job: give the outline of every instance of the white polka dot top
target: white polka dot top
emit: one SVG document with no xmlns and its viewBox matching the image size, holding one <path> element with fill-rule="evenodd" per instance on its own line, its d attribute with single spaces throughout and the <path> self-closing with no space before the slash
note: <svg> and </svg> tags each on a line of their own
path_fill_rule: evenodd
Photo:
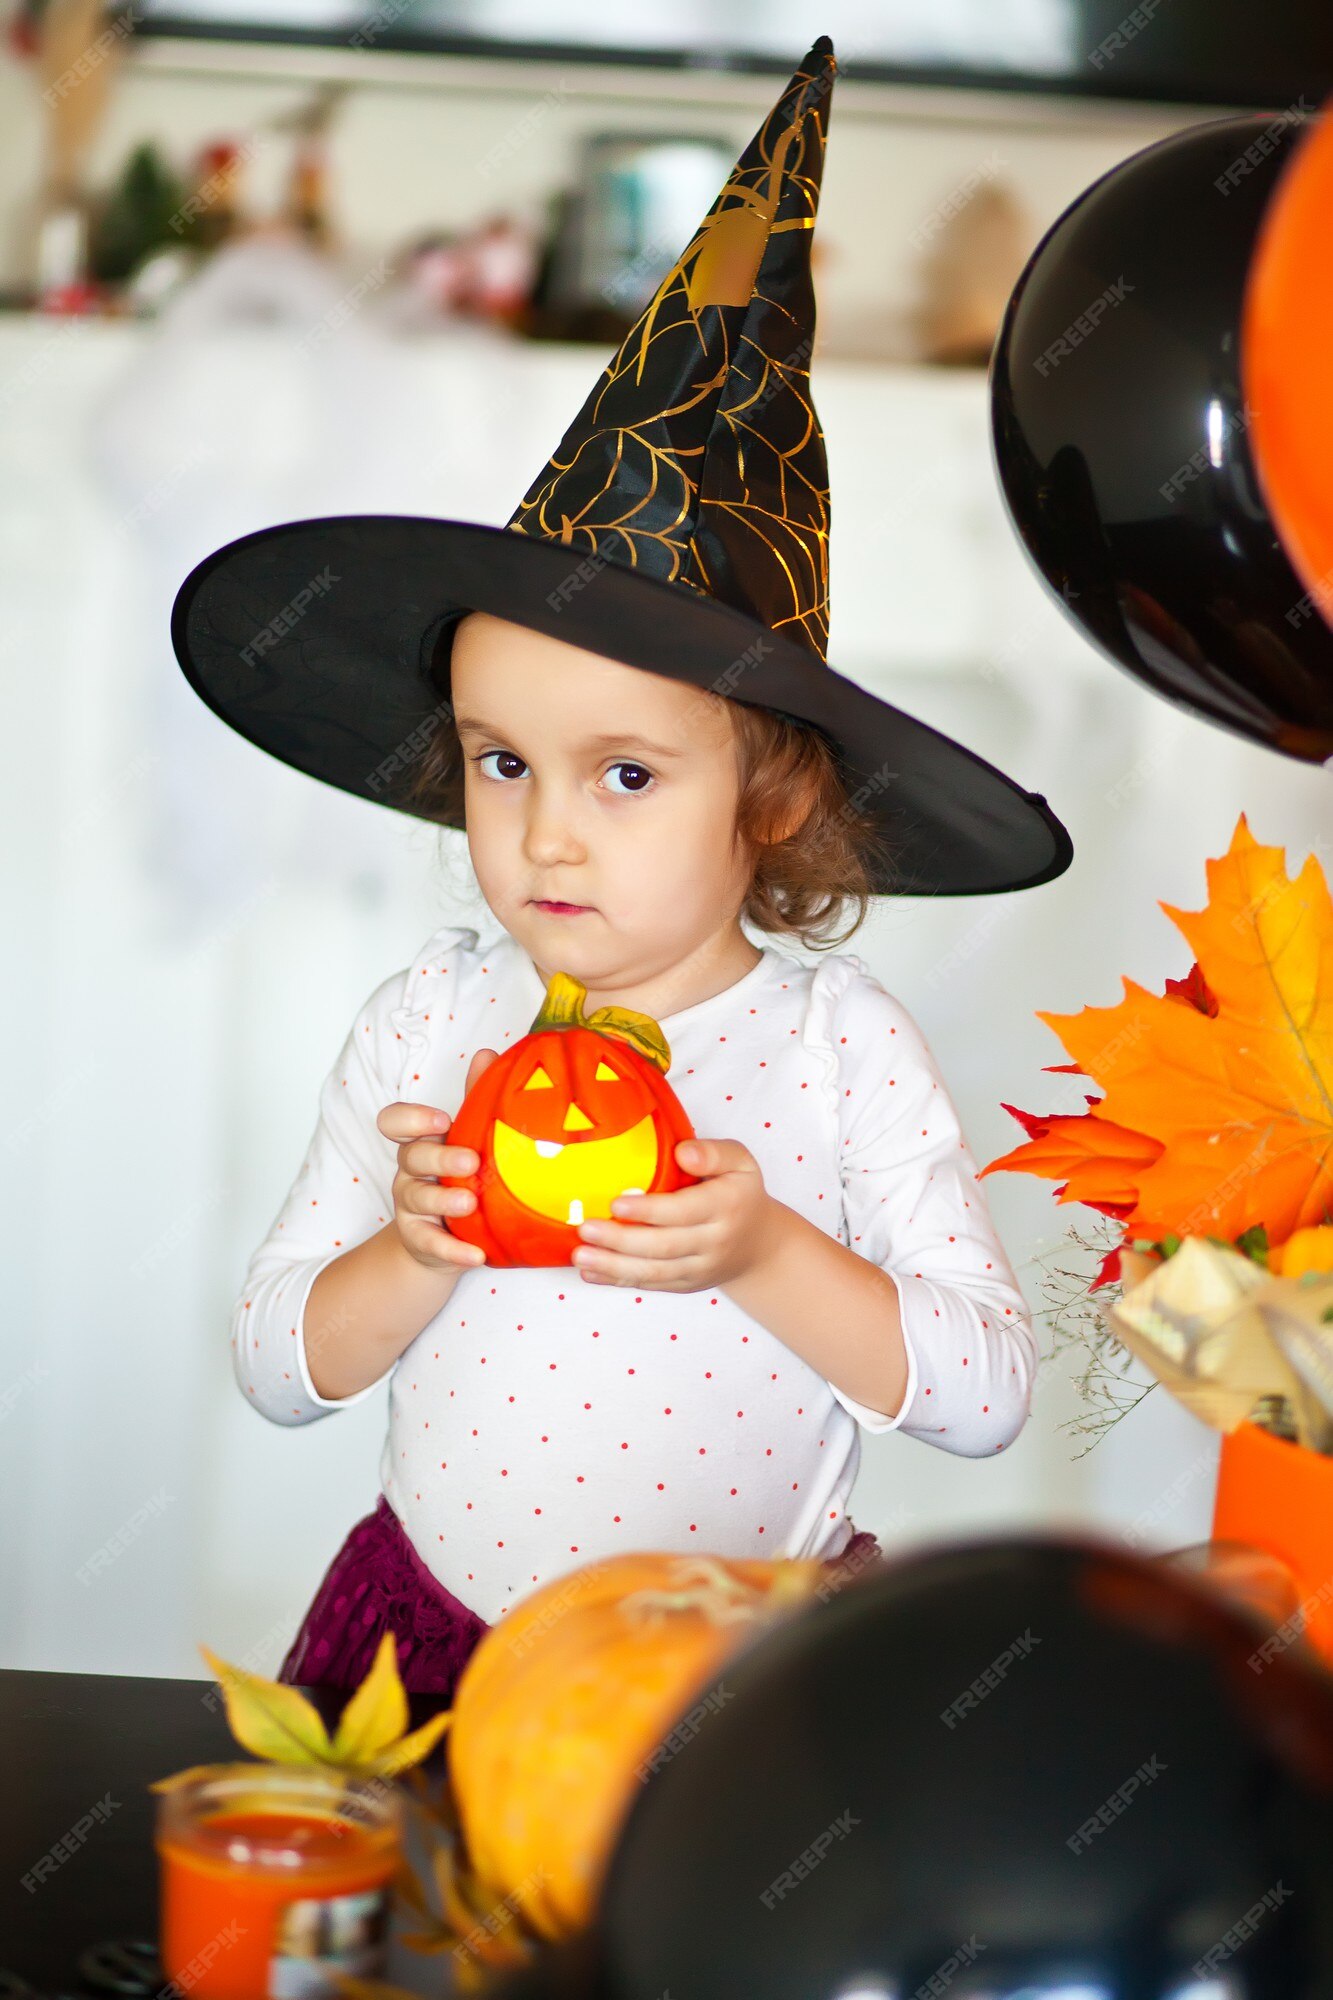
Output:
<svg viewBox="0 0 1333 2000">
<path fill-rule="evenodd" d="M 827 954 L 810 966 L 772 947 L 728 989 L 660 1021 L 672 1054 L 668 1078 L 699 1136 L 740 1139 L 758 1161 L 769 1193 L 890 1273 L 900 1296 L 910 1373 L 901 1410 L 887 1415 L 854 1401 L 716 1289 L 686 1294 L 584 1284 L 573 1267 L 473 1268 L 462 1273 L 447 1303 L 389 1369 L 389 1427 L 381 1461 L 381 1488 L 427 1566 L 448 1589 L 490 1623 L 533 1587 L 606 1555 L 637 1549 L 713 1552 L 733 1557 L 836 1556 L 853 1532 L 847 1509 L 860 1458 L 859 1430 L 899 1430 L 963 1456 L 990 1456 L 1010 1444 L 1026 1419 L 1037 1352 L 1028 1310 L 992 1224 L 956 1112 L 921 1030 L 854 953 Z M 457 1112 L 473 1052 L 510 1047 L 530 1030 L 546 990 L 533 961 L 505 931 L 483 942 L 470 926 L 436 931 L 409 967 L 383 982 L 364 1004 L 324 1085 L 309 1153 L 268 1235 L 253 1256 L 231 1322 L 235 1369 L 244 1396 L 274 1424 L 308 1424 L 375 1393 L 378 1383 L 338 1402 L 315 1392 L 304 1353 L 304 1304 L 318 1271 L 391 1221 L 396 1149 L 374 1122 L 385 1104 L 402 1099 Z"/>
</svg>

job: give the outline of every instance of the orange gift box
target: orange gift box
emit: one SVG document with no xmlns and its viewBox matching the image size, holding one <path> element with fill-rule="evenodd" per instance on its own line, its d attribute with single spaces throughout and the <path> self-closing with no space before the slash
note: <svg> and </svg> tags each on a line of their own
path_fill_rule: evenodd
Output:
<svg viewBox="0 0 1333 2000">
<path fill-rule="evenodd" d="M 1304 1616 L 1304 1629 L 1313 1647 L 1333 1665 L 1333 1456 L 1306 1448 L 1247 1422 L 1223 1436 L 1212 1531 L 1215 1540 L 1234 1540 L 1259 1548 L 1285 1562 L 1296 1578 Z"/>
</svg>

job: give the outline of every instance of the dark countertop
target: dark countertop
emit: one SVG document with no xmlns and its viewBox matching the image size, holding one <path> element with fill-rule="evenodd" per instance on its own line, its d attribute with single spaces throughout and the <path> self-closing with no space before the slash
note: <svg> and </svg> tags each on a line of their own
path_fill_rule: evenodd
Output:
<svg viewBox="0 0 1333 2000">
<path fill-rule="evenodd" d="M 104 1939 L 137 1937 L 157 1941 L 157 1863 L 152 1839 L 157 1797 L 146 1788 L 153 1780 L 195 1763 L 242 1761 L 249 1756 L 230 1734 L 219 1689 L 214 1681 L 0 1669 L 0 1780 L 4 1787 L 0 1829 L 0 1970 L 52 1992 L 84 1992 L 75 1967 L 80 1951 Z M 395 1948 L 388 1977 L 412 1991 L 439 1996 L 450 1990 L 442 1959 Z M 30 1871 L 81 1821 L 91 1822 L 66 1854 L 33 1885 Z M 304 1689 L 328 1722 L 334 1722 L 347 1696 L 341 1691 Z M 413 1727 L 440 1708 L 429 1696 L 409 1698 Z M 434 1777 L 443 1770 L 443 1750 L 439 1747 L 421 1768 Z"/>
</svg>

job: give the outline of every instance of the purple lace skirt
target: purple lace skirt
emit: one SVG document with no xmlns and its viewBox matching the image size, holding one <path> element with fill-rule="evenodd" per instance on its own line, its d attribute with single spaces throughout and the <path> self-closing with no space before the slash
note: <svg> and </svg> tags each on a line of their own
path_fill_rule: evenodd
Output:
<svg viewBox="0 0 1333 2000">
<path fill-rule="evenodd" d="M 439 1695 L 450 1701 L 465 1663 L 490 1626 L 437 1580 L 423 1562 L 383 1494 L 373 1511 L 354 1525 L 326 1573 L 276 1677 L 284 1683 L 351 1689 L 365 1677 L 385 1630 L 394 1631 L 400 1676 L 406 1692 Z M 842 1552 L 825 1566 L 847 1580 L 881 1556 L 881 1546 L 869 1531 L 854 1531 Z"/>
</svg>

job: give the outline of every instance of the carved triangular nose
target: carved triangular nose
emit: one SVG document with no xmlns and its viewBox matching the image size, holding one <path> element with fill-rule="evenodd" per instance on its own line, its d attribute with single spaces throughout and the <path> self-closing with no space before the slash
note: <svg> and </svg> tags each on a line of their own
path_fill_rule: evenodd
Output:
<svg viewBox="0 0 1333 2000">
<path fill-rule="evenodd" d="M 586 1130 L 593 1129 L 593 1121 L 583 1113 L 577 1103 L 571 1101 L 563 1121 L 562 1129 L 567 1131 L 574 1130 Z"/>
</svg>

